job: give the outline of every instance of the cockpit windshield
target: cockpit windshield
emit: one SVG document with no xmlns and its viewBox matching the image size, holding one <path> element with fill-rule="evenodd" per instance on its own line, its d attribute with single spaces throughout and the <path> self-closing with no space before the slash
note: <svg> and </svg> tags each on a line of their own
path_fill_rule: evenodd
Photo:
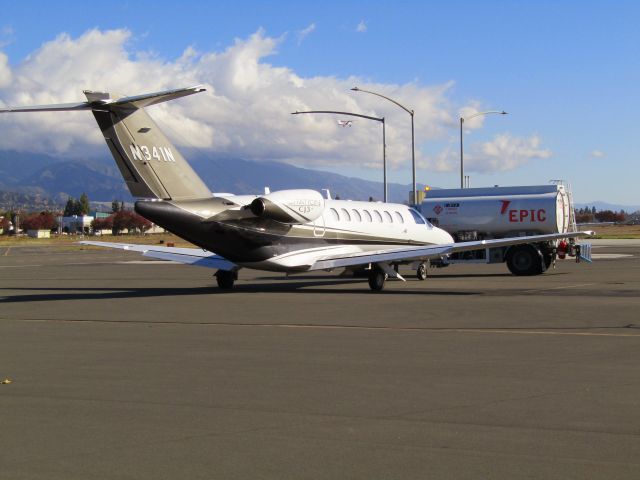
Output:
<svg viewBox="0 0 640 480">
<path fill-rule="evenodd" d="M 409 211 L 413 217 L 417 225 L 418 224 L 423 224 L 428 228 L 433 228 L 433 227 L 430 222 L 427 221 L 418 211 L 413 208 L 409 208 Z"/>
</svg>

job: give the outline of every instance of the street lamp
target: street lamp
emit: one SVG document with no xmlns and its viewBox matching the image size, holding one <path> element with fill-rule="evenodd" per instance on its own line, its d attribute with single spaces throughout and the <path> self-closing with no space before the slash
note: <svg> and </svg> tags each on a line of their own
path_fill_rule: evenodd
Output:
<svg viewBox="0 0 640 480">
<path fill-rule="evenodd" d="M 414 111 L 409 109 L 395 100 L 392 99 L 379 93 L 363 89 L 361 89 L 356 86 L 351 89 L 352 91 L 369 93 L 390 101 L 410 114 L 411 118 L 411 127 L 412 149 L 412 181 L 413 203 L 414 205 L 417 204 L 416 179 L 415 151 L 414 123 Z"/>
<path fill-rule="evenodd" d="M 460 117 L 460 188 L 463 189 L 464 187 L 464 177 L 463 154 L 463 126 L 465 119 L 464 117 Z M 466 118 L 468 120 L 478 116 L 490 114 L 498 114 L 505 115 L 508 113 L 504 111 L 494 111 L 490 111 L 478 112 Z"/>
<path fill-rule="evenodd" d="M 360 114 L 348 112 L 336 111 L 297 111 L 292 113 L 292 115 L 303 114 L 336 114 L 357 117 L 377 121 L 382 123 L 382 132 L 383 154 L 383 186 L 384 190 L 383 197 L 383 201 L 387 203 L 387 176 L 386 157 L 385 124 L 385 117 L 376 117 Z"/>
</svg>

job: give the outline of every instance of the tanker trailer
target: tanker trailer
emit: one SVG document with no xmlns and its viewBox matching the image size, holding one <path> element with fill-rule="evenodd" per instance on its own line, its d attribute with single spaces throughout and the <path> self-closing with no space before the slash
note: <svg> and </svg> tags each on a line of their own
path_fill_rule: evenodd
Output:
<svg viewBox="0 0 640 480">
<path fill-rule="evenodd" d="M 421 213 L 433 224 L 442 228 L 452 235 L 456 241 L 466 241 L 576 231 L 575 220 L 570 190 L 563 184 L 548 185 L 428 190 L 420 207 Z M 572 257 L 590 260 L 590 245 L 577 244 L 572 240 L 565 240 L 487 249 L 453 255 L 438 266 L 445 266 L 452 263 L 493 263 L 506 262 L 509 269 L 514 275 L 534 275 L 544 273 L 559 258 Z"/>
</svg>

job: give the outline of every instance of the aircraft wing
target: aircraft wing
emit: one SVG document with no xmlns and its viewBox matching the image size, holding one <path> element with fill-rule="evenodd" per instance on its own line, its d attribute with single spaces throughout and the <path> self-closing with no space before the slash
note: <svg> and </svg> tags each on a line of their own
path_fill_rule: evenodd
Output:
<svg viewBox="0 0 640 480">
<path fill-rule="evenodd" d="M 433 258 L 439 258 L 452 253 L 498 247 L 539 242 L 567 238 L 578 238 L 593 235 L 590 231 L 552 234 L 475 241 L 425 246 L 413 246 L 375 251 L 364 252 L 355 254 L 330 255 L 318 260 L 311 266 L 310 270 L 315 270 L 362 265 L 373 263 L 388 263 L 406 261 L 425 260 Z"/>
<path fill-rule="evenodd" d="M 93 241 L 81 241 L 80 244 L 85 245 L 89 245 L 138 252 L 143 253 L 143 256 L 162 260 L 166 260 L 186 264 L 224 270 L 232 270 L 237 267 L 235 264 L 218 255 L 202 249 L 194 248 L 189 248 L 167 247 L 151 245 L 142 245 Z"/>
</svg>

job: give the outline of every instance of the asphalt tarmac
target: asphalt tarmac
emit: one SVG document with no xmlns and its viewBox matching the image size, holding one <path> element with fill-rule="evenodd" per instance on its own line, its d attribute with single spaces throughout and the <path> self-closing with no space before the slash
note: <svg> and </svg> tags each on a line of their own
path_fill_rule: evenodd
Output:
<svg viewBox="0 0 640 480">
<path fill-rule="evenodd" d="M 508 275 L 505 265 L 461 266 L 431 270 L 428 280 L 389 281 L 383 293 L 371 293 L 365 280 L 337 278 L 326 273 L 291 276 L 242 270 L 234 292 L 220 293 L 208 269 L 142 260 L 137 254 L 92 249 L 0 247 L 0 379 L 12 381 L 0 385 L 0 478 L 7 479 L 433 479 L 640 479 L 640 242 L 598 242 L 594 264 L 564 263 L 539 277 L 519 278 Z"/>
</svg>

